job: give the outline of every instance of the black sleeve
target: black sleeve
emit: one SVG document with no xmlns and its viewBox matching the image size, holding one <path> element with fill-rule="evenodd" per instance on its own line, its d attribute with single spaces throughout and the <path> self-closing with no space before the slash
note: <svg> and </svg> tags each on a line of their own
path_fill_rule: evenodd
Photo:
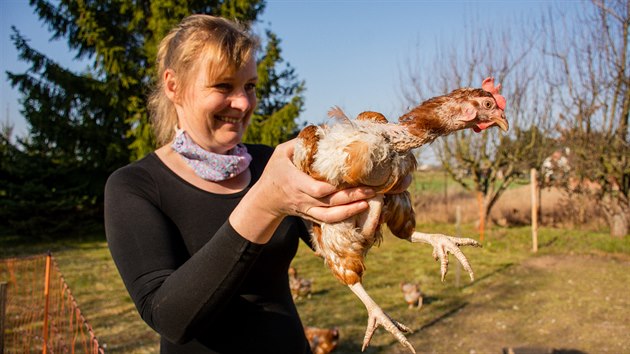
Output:
<svg viewBox="0 0 630 354">
<path fill-rule="evenodd" d="M 315 251 L 315 249 L 312 240 L 312 226 L 313 222 L 310 221 L 305 219 L 301 219 L 303 223 L 304 228 L 302 230 L 299 235 L 303 242 L 305 242 L 311 250 Z"/>
<path fill-rule="evenodd" d="M 119 170 L 109 177 L 105 190 L 105 228 L 110 251 L 123 280 L 142 318 L 159 333 L 171 342 L 182 343 L 191 339 L 201 318 L 212 320 L 213 314 L 217 313 L 230 298 L 262 250 L 263 246 L 252 243 L 242 237 L 226 221 L 213 238 L 189 259 L 170 221 L 159 208 L 159 196 L 149 173 L 138 167 Z"/>
</svg>

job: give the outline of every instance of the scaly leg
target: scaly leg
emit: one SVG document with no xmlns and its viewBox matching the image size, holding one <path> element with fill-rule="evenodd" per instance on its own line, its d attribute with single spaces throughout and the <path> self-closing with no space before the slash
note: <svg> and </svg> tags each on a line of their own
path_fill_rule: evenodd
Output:
<svg viewBox="0 0 630 354">
<path fill-rule="evenodd" d="M 381 213 L 383 206 L 383 201 L 384 197 L 383 194 L 377 194 L 376 196 L 367 200 L 369 206 L 368 210 L 361 213 L 356 216 L 356 226 L 361 235 L 368 237 L 372 237 L 376 231 L 379 225 Z"/>
<path fill-rule="evenodd" d="M 448 270 L 448 252 L 452 253 L 460 262 L 466 271 L 468 271 L 471 281 L 474 281 L 474 273 L 466 257 L 459 248 L 459 246 L 467 246 L 482 247 L 482 245 L 473 239 L 467 238 L 461 238 L 440 234 L 429 234 L 415 231 L 407 240 L 411 242 L 422 242 L 430 244 L 434 247 L 433 252 L 433 256 L 435 260 L 440 260 L 441 266 L 441 279 L 443 282 Z"/>
<path fill-rule="evenodd" d="M 369 296 L 360 282 L 348 286 L 352 291 L 364 304 L 368 312 L 368 323 L 362 347 L 362 351 L 364 351 L 368 345 L 375 331 L 379 324 L 383 326 L 388 331 L 402 344 L 412 353 L 416 353 L 416 351 L 404 335 L 403 332 L 412 333 L 412 330 L 406 326 L 394 320 L 382 310 L 380 306 Z"/>
</svg>

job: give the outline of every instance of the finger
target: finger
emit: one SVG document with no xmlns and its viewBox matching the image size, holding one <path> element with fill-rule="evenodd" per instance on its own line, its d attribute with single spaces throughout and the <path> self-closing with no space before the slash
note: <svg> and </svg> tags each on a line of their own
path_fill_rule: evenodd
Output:
<svg viewBox="0 0 630 354">
<path fill-rule="evenodd" d="M 356 187 L 342 190 L 329 195 L 326 199 L 326 204 L 330 206 L 342 205 L 350 203 L 357 201 L 371 198 L 376 195 L 375 191 L 371 188 L 367 187 Z"/>
<path fill-rule="evenodd" d="M 295 144 L 297 140 L 297 138 L 295 138 L 280 144 L 276 146 L 275 150 L 276 150 L 283 153 L 283 155 L 287 156 L 291 158 L 292 158 L 294 152 Z"/>
<path fill-rule="evenodd" d="M 335 193 L 338 190 L 335 186 L 326 182 L 316 180 L 304 173 L 301 173 L 296 177 L 302 179 L 298 184 L 301 189 L 300 191 L 316 199 L 320 199 L 320 206 L 327 205 L 331 194 Z M 328 199 L 324 198 L 328 197 Z"/>
<path fill-rule="evenodd" d="M 322 207 L 318 206 L 312 207 L 305 212 L 309 216 L 324 223 L 334 223 L 342 221 L 368 209 L 369 205 L 365 200 L 337 206 L 328 207 L 324 206 Z"/>
</svg>

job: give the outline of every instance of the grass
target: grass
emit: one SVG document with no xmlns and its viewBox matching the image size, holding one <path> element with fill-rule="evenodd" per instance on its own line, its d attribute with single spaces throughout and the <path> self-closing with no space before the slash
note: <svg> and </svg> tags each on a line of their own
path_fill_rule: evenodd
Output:
<svg viewBox="0 0 630 354">
<path fill-rule="evenodd" d="M 411 244 L 390 237 L 378 248 L 374 248 L 368 256 L 367 271 L 364 280 L 365 287 L 373 297 L 391 316 L 416 329 L 425 327 L 437 319 L 461 307 L 485 287 L 494 283 L 496 275 L 534 256 L 531 251 L 530 228 L 512 228 L 508 229 L 492 229 L 486 238 L 483 249 L 464 249 L 475 270 L 476 282 L 470 283 L 467 275 L 459 270 L 455 260 L 451 258 L 450 271 L 445 282 L 440 282 L 439 265 L 432 260 L 430 247 Z M 302 276 L 314 278 L 316 291 L 312 298 L 297 303 L 305 324 L 323 327 L 340 326 L 346 342 L 341 345 L 340 352 L 358 352 L 365 328 L 366 314 L 363 306 L 348 289 L 336 282 L 331 276 L 322 278 L 322 264 L 311 256 L 304 246 L 294 261 Z M 630 255 L 630 239 L 616 240 L 605 234 L 551 229 L 541 229 L 540 234 L 540 251 L 537 256 L 565 253 L 590 254 L 611 253 L 624 256 Z M 399 288 L 400 281 L 418 281 L 427 297 L 421 312 L 409 312 L 404 303 Z M 380 334 L 373 339 L 371 347 L 377 352 L 382 348 L 398 346 L 391 336 Z M 428 232 L 441 232 L 454 234 L 454 227 L 450 225 L 421 225 L 418 229 Z M 470 224 L 463 227 L 463 234 L 474 235 L 474 230 Z"/>
<path fill-rule="evenodd" d="M 414 173 L 412 185 L 410 185 L 409 190 L 414 195 L 425 193 L 439 195 L 443 195 L 446 188 L 449 194 L 465 192 L 464 188 L 449 175 L 443 171 L 431 170 L 426 171 L 419 171 Z M 523 185 L 529 184 L 528 180 L 517 179 L 512 183 L 510 184 L 509 188 L 517 188 Z M 474 188 L 474 182 L 471 177 L 467 177 L 463 179 L 469 187 Z"/>
<path fill-rule="evenodd" d="M 567 228 L 539 228 L 539 252 L 531 253 L 531 227 L 500 227 L 495 225 L 486 229 L 483 248 L 463 248 L 475 272 L 475 282 L 471 281 L 451 255 L 449 272 L 444 283 L 440 282 L 439 264 L 433 260 L 429 245 L 411 244 L 386 234 L 383 244 L 368 253 L 364 283 L 367 291 L 388 314 L 416 331 L 407 337 L 420 353 L 497 353 L 507 344 L 547 345 L 589 352 L 630 352 L 627 321 L 630 304 L 625 288 L 630 281 L 630 237 L 615 239 L 609 236 L 607 230 L 595 227 Z M 73 238 L 44 242 L 23 242 L 17 237 L 0 239 L 0 258 L 52 252 L 83 313 L 107 353 L 159 353 L 157 335 L 141 320 L 126 292 L 109 253 L 102 231 L 97 230 L 79 239 Z M 302 244 L 293 262 L 300 276 L 314 280 L 312 298 L 296 300 L 296 304 L 305 325 L 320 327 L 339 327 L 342 342 L 335 353 L 360 353 L 367 317 L 365 308 L 349 289 L 337 281 L 319 258 Z M 477 215 L 476 201 L 451 179 L 445 180 L 443 172 L 417 173 L 410 190 L 420 201 L 416 206 L 420 231 L 478 238 L 474 221 Z M 528 215 L 527 192 L 516 188 L 503 197 L 503 205 L 496 205 L 497 213 L 511 214 L 511 220 Z M 398 286 L 403 281 L 417 281 L 425 295 L 422 310 L 408 310 Z M 392 336 L 379 328 L 366 353 L 399 353 L 402 347 Z M 463 219 L 461 227 L 446 222 L 457 205 L 462 209 Z M 543 210 L 555 218 L 568 214 L 552 210 L 566 208 L 545 202 Z M 445 186 L 450 199 L 447 208 L 443 201 Z M 598 325 L 583 325 L 586 319 Z M 558 200 L 553 194 L 544 200 Z"/>
<path fill-rule="evenodd" d="M 562 280 L 549 275 L 545 278 L 518 273 L 515 269 L 532 259 L 562 255 L 590 255 L 596 257 L 630 259 L 630 238 L 614 239 L 605 233 L 545 228 L 539 230 L 539 253 L 531 253 L 531 233 L 529 227 L 509 228 L 494 228 L 487 230 L 483 248 L 468 248 L 464 251 L 474 268 L 476 280 L 471 283 L 451 255 L 450 271 L 444 284 L 439 281 L 439 264 L 432 259 L 430 246 L 411 244 L 387 235 L 382 245 L 371 250 L 368 256 L 364 285 L 372 297 L 394 318 L 416 330 L 409 338 L 416 345 L 426 340 L 426 332 L 433 330 L 453 316 L 485 296 L 497 297 L 491 290 L 513 284 L 515 276 L 525 278 L 530 277 L 531 286 L 545 289 Z M 157 337 L 139 318 L 123 286 L 101 234 L 83 240 L 29 245 L 14 244 L 9 247 L 2 247 L 2 257 L 38 253 L 51 250 L 81 309 L 108 353 L 158 353 Z M 320 259 L 314 256 L 307 247 L 301 246 L 293 263 L 303 277 L 312 278 L 314 282 L 314 292 L 311 299 L 297 299 L 297 305 L 305 325 L 321 327 L 339 327 L 342 338 L 338 353 L 359 353 L 367 318 L 365 309 L 359 300 L 333 277 Z M 424 306 L 420 311 L 408 310 L 399 289 L 400 281 L 418 281 L 425 295 Z M 377 330 L 367 353 L 395 352 L 402 347 L 385 331 Z M 455 225 L 426 224 L 417 226 L 421 231 L 456 234 Z M 547 306 L 562 309 L 564 305 L 556 293 L 547 294 Z M 471 223 L 461 227 L 462 236 L 476 236 L 476 231 Z M 478 306 L 486 305 L 497 314 L 503 310 L 483 301 Z M 516 294 L 508 291 L 504 296 Z M 516 275 L 506 276 L 513 271 Z"/>
</svg>

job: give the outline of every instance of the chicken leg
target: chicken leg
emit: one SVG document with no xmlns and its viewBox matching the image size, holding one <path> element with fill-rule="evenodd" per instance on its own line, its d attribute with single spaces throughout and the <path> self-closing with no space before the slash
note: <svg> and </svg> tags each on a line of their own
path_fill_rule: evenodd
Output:
<svg viewBox="0 0 630 354">
<path fill-rule="evenodd" d="M 362 346 L 362 352 L 366 349 L 369 344 L 372 337 L 379 324 L 383 326 L 388 331 L 402 344 L 411 352 L 415 354 L 415 350 L 403 333 L 412 333 L 413 331 L 403 324 L 393 319 L 387 314 L 382 309 L 368 294 L 361 283 L 357 282 L 348 286 L 354 294 L 363 302 L 368 312 L 368 322 Z"/>
<path fill-rule="evenodd" d="M 474 274 L 469 262 L 459 247 L 464 246 L 483 247 L 480 243 L 470 238 L 462 238 L 450 236 L 442 234 L 431 234 L 415 231 L 415 212 L 412 205 L 410 193 L 406 191 L 402 193 L 393 195 L 388 195 L 385 202 L 383 218 L 393 235 L 399 238 L 413 243 L 420 242 L 427 243 L 433 246 L 433 256 L 435 260 L 439 260 L 441 265 L 441 279 L 443 282 L 448 270 L 448 254 L 451 253 L 458 259 L 466 271 L 468 271 L 471 281 L 474 281 Z"/>
</svg>

